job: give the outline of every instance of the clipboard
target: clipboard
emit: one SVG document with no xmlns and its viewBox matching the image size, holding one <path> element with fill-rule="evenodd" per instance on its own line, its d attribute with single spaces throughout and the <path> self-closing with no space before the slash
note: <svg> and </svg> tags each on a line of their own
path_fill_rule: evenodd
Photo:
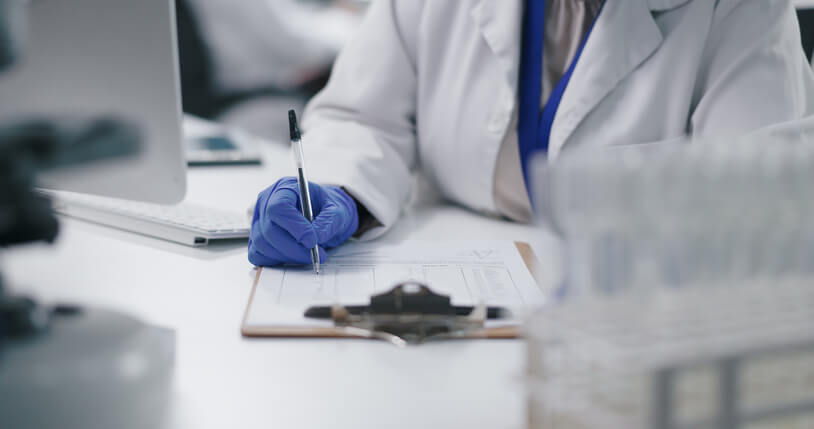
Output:
<svg viewBox="0 0 814 429">
<path fill-rule="evenodd" d="M 259 267 L 255 276 L 249 298 L 241 324 L 241 336 L 250 338 L 263 337 L 290 338 L 364 338 L 369 339 L 373 337 L 353 328 L 332 326 L 328 327 L 320 326 L 300 326 L 248 325 L 248 319 L 249 313 L 256 295 L 259 281 L 263 268 Z M 455 338 L 462 339 L 513 339 L 522 337 L 522 327 L 518 325 L 495 327 L 487 327 L 470 332 Z M 537 286 L 543 289 L 539 261 L 530 245 L 525 242 L 514 242 L 514 245 Z"/>
</svg>

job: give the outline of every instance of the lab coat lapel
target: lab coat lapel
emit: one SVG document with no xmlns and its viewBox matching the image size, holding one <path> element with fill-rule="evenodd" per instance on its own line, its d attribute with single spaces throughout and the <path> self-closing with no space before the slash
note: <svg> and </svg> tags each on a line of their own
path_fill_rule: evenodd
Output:
<svg viewBox="0 0 814 429">
<path fill-rule="evenodd" d="M 583 120 L 623 79 L 629 75 L 661 45 L 663 36 L 653 17 L 647 0 L 607 0 L 600 15 L 594 26 L 559 106 L 553 125 L 549 145 L 549 158 L 554 159 Z"/>
<path fill-rule="evenodd" d="M 523 5 L 522 0 L 499 1 L 495 0 L 477 0 L 471 10 L 471 16 L 490 49 L 505 69 L 507 81 L 512 89 L 516 88 L 518 79 L 518 73 L 520 50 L 520 38 L 521 34 Z"/>
</svg>

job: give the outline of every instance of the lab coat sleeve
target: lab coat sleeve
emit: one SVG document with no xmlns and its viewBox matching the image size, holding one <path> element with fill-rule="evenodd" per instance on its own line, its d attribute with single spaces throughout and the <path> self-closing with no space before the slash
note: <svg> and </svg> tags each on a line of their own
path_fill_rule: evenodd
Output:
<svg viewBox="0 0 814 429">
<path fill-rule="evenodd" d="M 792 121 L 811 115 L 814 108 L 814 75 L 801 47 L 799 29 L 792 2 L 788 0 L 721 0 L 716 9 L 698 81 L 694 96 L 695 106 L 691 119 L 691 137 L 728 136 L 738 135 L 776 123 Z"/>
<path fill-rule="evenodd" d="M 412 170 L 417 159 L 416 123 L 416 93 L 417 79 L 411 32 L 415 28 L 422 1 L 379 0 L 372 3 L 362 24 L 354 38 L 344 47 L 335 64 L 328 84 L 307 106 L 303 122 L 304 135 L 311 179 L 315 182 L 342 186 L 382 224 L 364 233 L 362 239 L 374 238 L 385 232 L 397 219 L 409 196 Z"/>
</svg>

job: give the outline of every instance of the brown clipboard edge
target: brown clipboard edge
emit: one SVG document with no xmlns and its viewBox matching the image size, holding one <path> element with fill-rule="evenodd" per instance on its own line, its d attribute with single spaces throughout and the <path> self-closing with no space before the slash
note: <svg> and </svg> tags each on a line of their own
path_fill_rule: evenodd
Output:
<svg viewBox="0 0 814 429">
<path fill-rule="evenodd" d="M 370 338 L 354 330 L 338 327 L 288 327 L 266 326 L 250 327 L 246 324 L 263 267 L 258 267 L 254 280 L 241 325 L 241 336 L 246 337 L 307 338 Z M 522 337 L 522 326 L 504 326 L 503 327 L 485 328 L 462 337 L 455 337 L 461 339 L 514 339 Z M 541 275 L 539 262 L 530 244 L 523 242 L 515 242 L 515 246 L 539 288 L 542 287 Z"/>
</svg>

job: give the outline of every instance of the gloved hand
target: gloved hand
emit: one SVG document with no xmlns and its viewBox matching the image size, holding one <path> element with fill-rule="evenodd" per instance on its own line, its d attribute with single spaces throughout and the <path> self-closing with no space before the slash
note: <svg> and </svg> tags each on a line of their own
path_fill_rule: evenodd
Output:
<svg viewBox="0 0 814 429">
<path fill-rule="evenodd" d="M 288 263 L 311 264 L 310 250 L 318 243 L 320 263 L 325 261 L 325 250 L 339 245 L 352 236 L 357 230 L 359 221 L 356 203 L 345 191 L 338 187 L 309 183 L 309 188 L 314 218 L 313 224 L 302 216 L 297 179 L 293 177 L 284 177 L 259 194 L 255 208 L 250 233 L 248 258 L 252 264 L 260 266 L 272 266 Z"/>
</svg>

